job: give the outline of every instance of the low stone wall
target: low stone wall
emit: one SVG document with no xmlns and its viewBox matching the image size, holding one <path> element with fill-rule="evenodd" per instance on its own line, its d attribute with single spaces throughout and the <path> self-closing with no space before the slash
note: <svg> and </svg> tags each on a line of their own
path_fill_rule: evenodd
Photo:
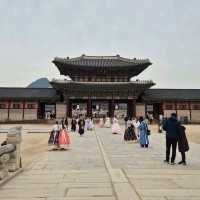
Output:
<svg viewBox="0 0 200 200">
<path fill-rule="evenodd" d="M 6 144 L 2 146 L 0 146 L 0 181 L 1 181 L 7 177 L 8 175 L 9 177 L 9 172 L 16 172 L 21 166 L 21 153 L 20 148 L 22 137 L 21 138 L 22 128 L 20 127 L 16 127 L 11 129 L 10 129 L 7 135 L 6 142 Z"/>
<path fill-rule="evenodd" d="M 10 109 L 9 114 L 9 120 L 18 121 L 19 120 L 20 122 L 23 118 L 23 109 Z"/>
<path fill-rule="evenodd" d="M 0 121 L 4 121 L 8 120 L 8 109 L 0 109 Z"/>
</svg>

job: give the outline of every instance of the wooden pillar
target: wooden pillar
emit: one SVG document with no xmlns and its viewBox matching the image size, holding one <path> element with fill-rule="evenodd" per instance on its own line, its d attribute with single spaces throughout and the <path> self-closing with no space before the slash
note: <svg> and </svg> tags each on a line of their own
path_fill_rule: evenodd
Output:
<svg viewBox="0 0 200 200">
<path fill-rule="evenodd" d="M 115 107 L 114 100 L 113 97 L 110 101 L 109 99 L 109 117 L 112 118 L 114 117 L 114 111 Z"/>
<path fill-rule="evenodd" d="M 25 111 L 25 101 L 23 101 L 23 106 L 22 104 L 23 107 L 22 120 L 24 120 L 25 114 L 24 109 Z"/>
<path fill-rule="evenodd" d="M 89 97 L 87 101 L 87 115 L 88 117 L 92 117 L 92 101 L 90 97 Z"/>
<path fill-rule="evenodd" d="M 190 119 L 190 124 L 192 120 L 192 115 L 191 106 L 191 102 L 188 102 L 189 107 Z"/>
<path fill-rule="evenodd" d="M 178 117 L 177 106 L 177 102 L 175 102 L 175 109 L 177 117 Z"/>
<path fill-rule="evenodd" d="M 72 117 L 72 107 L 71 102 L 69 98 L 70 97 L 65 97 L 66 109 L 66 118 L 71 117 Z"/>
<path fill-rule="evenodd" d="M 8 121 L 10 117 L 10 111 L 11 105 L 11 101 L 8 101 Z"/>
</svg>

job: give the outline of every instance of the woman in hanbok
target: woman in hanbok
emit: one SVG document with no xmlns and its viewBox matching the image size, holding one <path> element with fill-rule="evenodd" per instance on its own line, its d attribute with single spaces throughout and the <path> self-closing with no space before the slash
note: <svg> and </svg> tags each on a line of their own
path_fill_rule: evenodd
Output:
<svg viewBox="0 0 200 200">
<path fill-rule="evenodd" d="M 133 124 L 135 128 L 135 133 L 137 137 L 138 141 L 139 139 L 139 127 L 140 123 L 138 119 L 136 117 L 133 121 Z"/>
<path fill-rule="evenodd" d="M 87 130 L 93 130 L 94 126 L 93 119 L 91 118 L 93 117 L 89 118 L 89 124 L 88 128 L 90 128 Z"/>
<path fill-rule="evenodd" d="M 104 127 L 104 122 L 103 118 L 100 118 L 99 123 L 99 127 L 102 128 Z"/>
<path fill-rule="evenodd" d="M 61 150 L 66 150 L 66 148 L 69 148 L 70 142 L 70 137 L 68 132 L 67 131 L 66 127 L 62 121 L 61 127 L 62 125 L 62 127 L 59 134 L 58 140 L 59 146 Z"/>
<path fill-rule="evenodd" d="M 134 129 L 135 129 L 133 125 L 134 124 L 127 124 L 128 127 L 126 128 L 124 136 L 124 140 L 128 142 L 136 142 L 137 140 L 137 139 Z"/>
<path fill-rule="evenodd" d="M 92 130 L 92 123 L 91 125 L 92 122 L 90 118 L 88 116 L 85 121 L 85 129 L 88 130 Z"/>
<path fill-rule="evenodd" d="M 71 123 L 71 131 L 75 132 L 76 130 L 76 126 L 77 122 L 76 119 L 72 118 Z"/>
<path fill-rule="evenodd" d="M 141 148 L 142 147 L 146 147 L 147 149 L 149 144 L 148 133 L 148 127 L 143 117 L 140 117 L 139 120 L 140 123 L 139 128 L 139 136 L 140 134 L 139 140 Z"/>
<path fill-rule="evenodd" d="M 85 120 L 81 117 L 78 122 L 78 127 L 79 125 L 78 131 L 81 137 L 84 133 L 85 124 Z"/>
<path fill-rule="evenodd" d="M 118 120 L 115 116 L 113 119 L 112 129 L 112 133 L 115 134 L 120 134 L 121 133 L 121 129 L 119 125 Z"/>
<path fill-rule="evenodd" d="M 56 121 L 56 123 L 53 127 L 52 132 L 51 130 L 50 136 L 48 141 L 48 145 L 50 146 L 54 146 L 54 148 L 55 150 L 59 148 L 59 143 L 58 141 L 60 129 L 60 124 L 59 126 L 58 121 Z"/>
<path fill-rule="evenodd" d="M 106 117 L 105 124 L 103 125 L 107 128 L 110 128 L 111 126 L 111 122 L 109 117 Z"/>
</svg>

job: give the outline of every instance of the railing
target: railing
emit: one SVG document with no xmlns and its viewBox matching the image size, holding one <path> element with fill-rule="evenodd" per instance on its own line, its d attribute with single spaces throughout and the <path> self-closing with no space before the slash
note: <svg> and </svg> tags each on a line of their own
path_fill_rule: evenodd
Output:
<svg viewBox="0 0 200 200">
<path fill-rule="evenodd" d="M 21 135 L 22 129 L 21 127 L 17 127 L 10 129 L 8 133 L 7 132 L 7 137 L 4 143 L 1 147 L 0 145 L 0 181 L 4 179 L 8 176 L 9 176 L 9 172 L 14 172 L 18 170 L 21 166 L 21 153 L 20 148 L 22 139 Z"/>
</svg>

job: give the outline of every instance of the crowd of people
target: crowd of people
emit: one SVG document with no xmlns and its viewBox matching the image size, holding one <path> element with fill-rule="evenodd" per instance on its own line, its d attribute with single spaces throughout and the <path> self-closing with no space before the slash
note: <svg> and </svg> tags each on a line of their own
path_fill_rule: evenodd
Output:
<svg viewBox="0 0 200 200">
<path fill-rule="evenodd" d="M 182 157 L 182 159 L 178 164 L 186 165 L 186 158 L 185 154 L 189 149 L 187 138 L 185 132 L 185 127 L 178 121 L 176 113 L 172 113 L 170 118 L 166 120 L 159 121 L 159 130 L 163 129 L 166 133 L 166 159 L 163 161 L 166 163 L 171 163 L 173 166 L 175 163 L 177 144 Z M 138 118 L 133 119 L 127 116 L 124 119 L 125 123 L 124 140 L 128 143 L 139 143 L 141 148 L 149 148 L 149 136 L 151 133 L 149 129 L 147 119 L 143 118 L 142 116 Z M 53 149 L 58 149 L 63 150 L 69 148 L 70 142 L 69 126 L 68 119 L 63 119 L 60 123 L 56 122 L 50 134 L 48 144 L 53 146 Z M 93 118 L 89 117 L 84 117 L 82 114 L 78 117 L 73 117 L 71 121 L 71 132 L 78 132 L 82 137 L 86 131 L 93 130 L 94 126 Z M 120 126 L 117 116 L 113 118 L 107 117 L 100 118 L 98 124 L 98 128 L 110 128 L 112 134 L 122 134 L 122 129 Z M 172 154 L 170 160 L 170 152 L 172 148 Z"/>
</svg>

